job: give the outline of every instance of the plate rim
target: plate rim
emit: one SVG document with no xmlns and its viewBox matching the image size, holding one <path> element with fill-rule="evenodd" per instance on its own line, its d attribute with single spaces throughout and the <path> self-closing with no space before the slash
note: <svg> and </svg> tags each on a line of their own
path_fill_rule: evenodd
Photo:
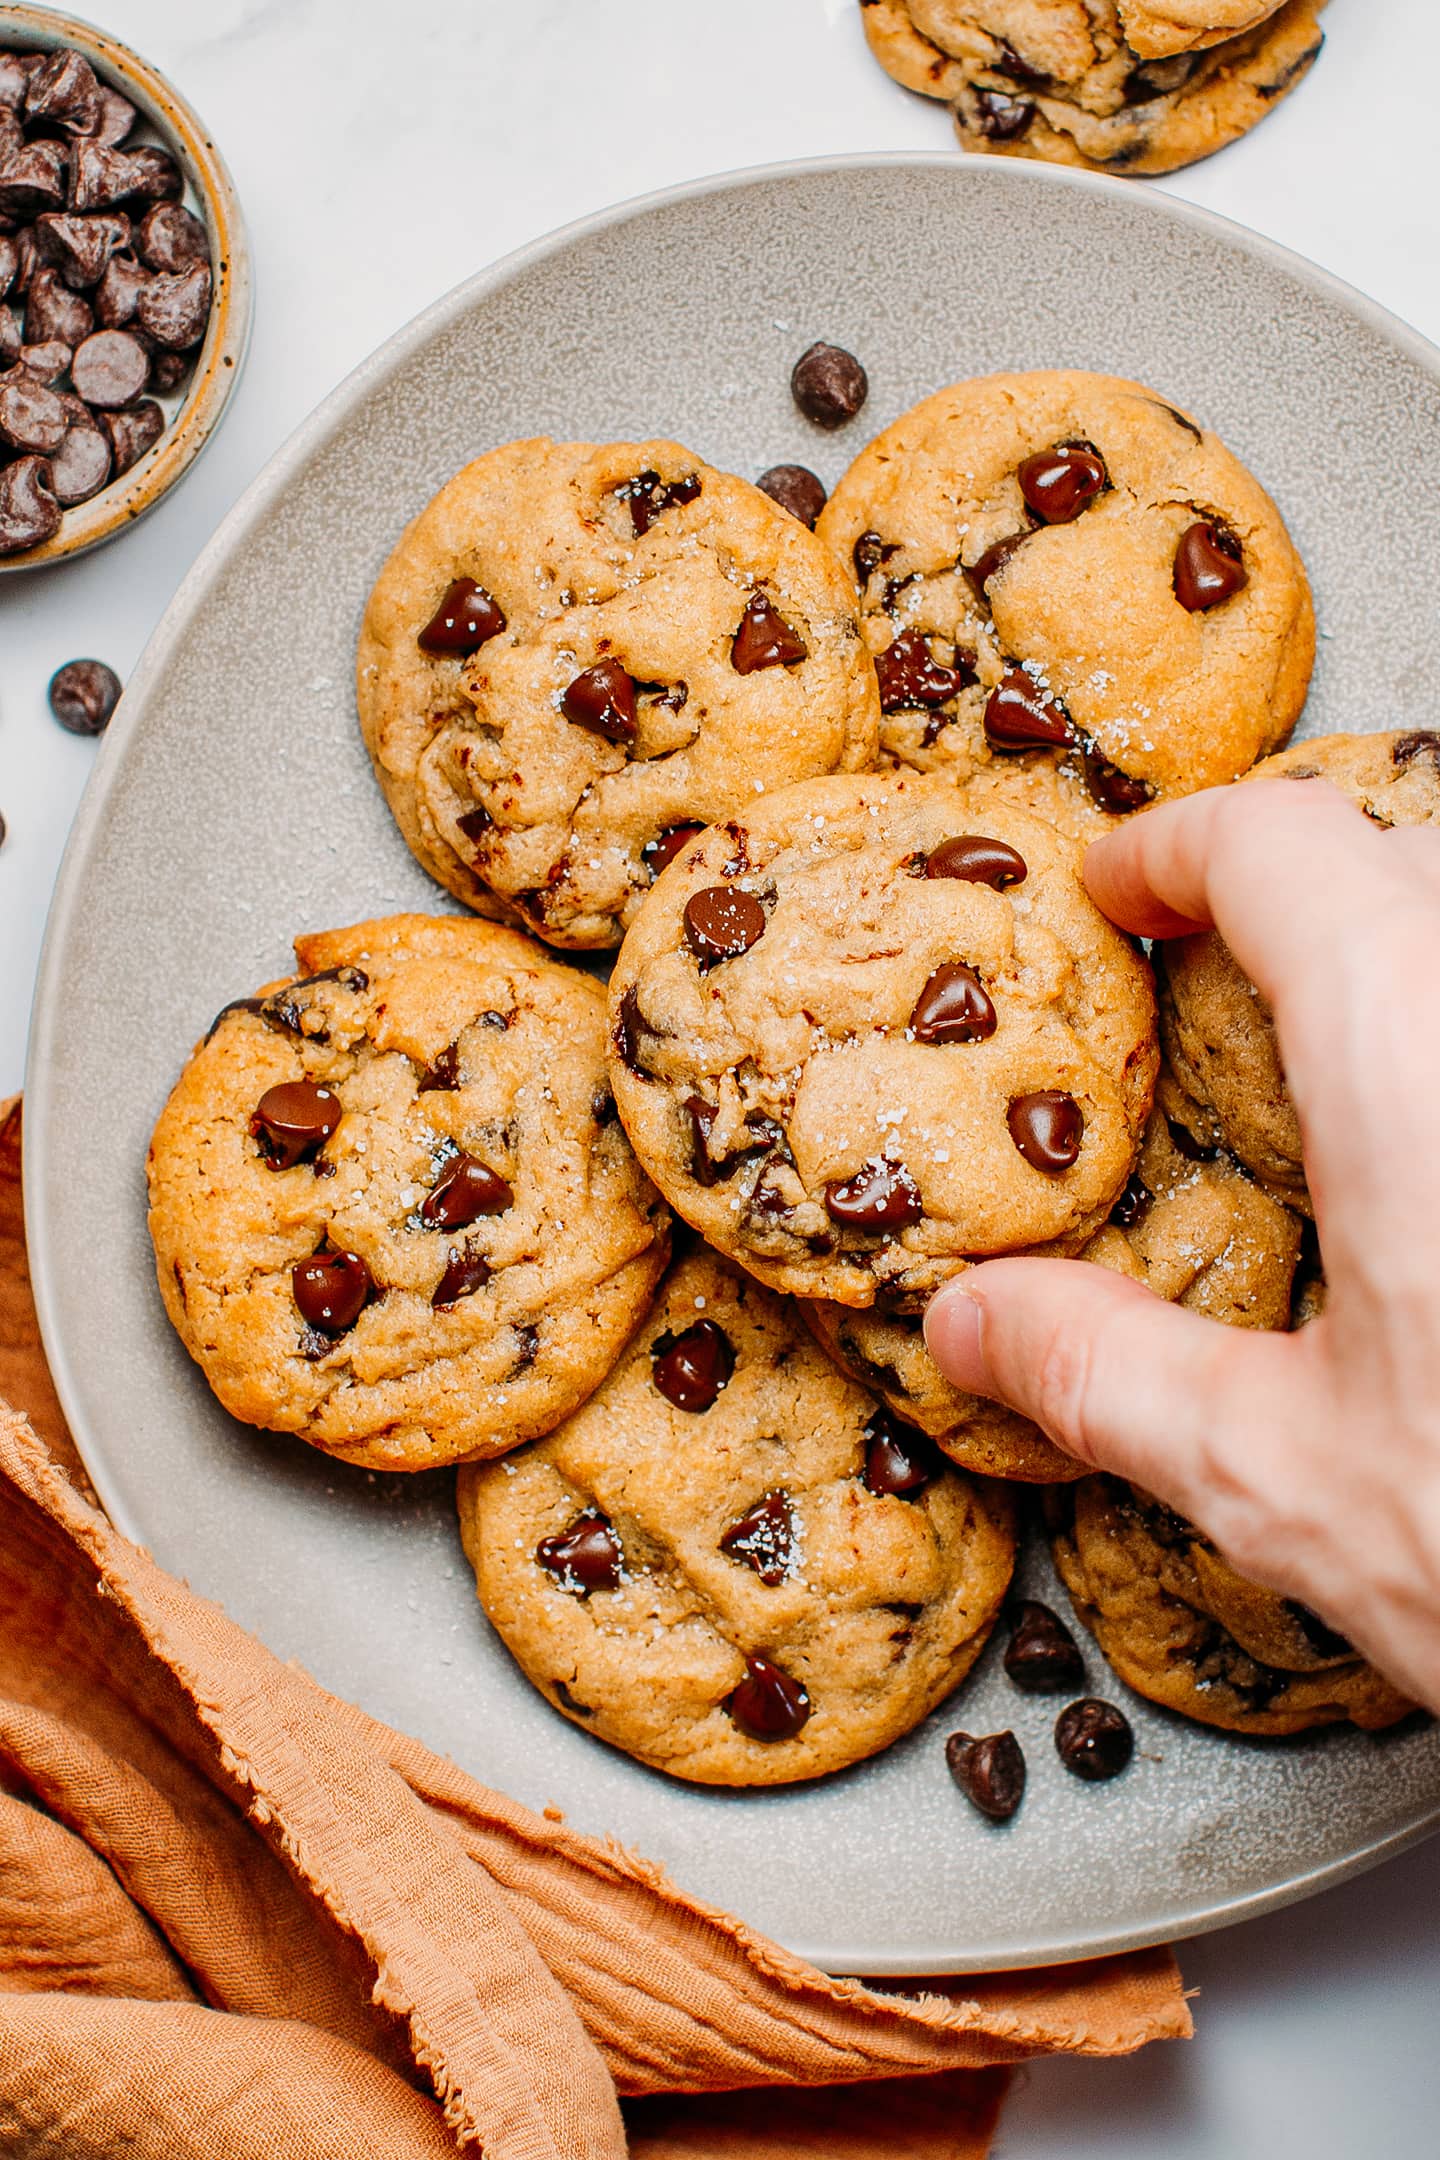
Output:
<svg viewBox="0 0 1440 2160">
<path fill-rule="evenodd" d="M 485 296 L 572 244 L 677 204 L 743 188 L 856 171 L 976 172 L 981 161 L 964 151 L 847 152 L 729 169 L 622 199 L 525 242 L 462 280 L 401 326 L 347 373 L 277 447 L 216 526 L 176 588 L 136 664 L 78 805 L 65 846 L 47 915 L 29 1023 L 23 1086 L 22 1183 L 31 1284 L 42 1341 L 58 1397 L 82 1460 L 115 1530 L 143 1547 L 146 1539 L 88 1445 L 73 1358 L 58 1323 L 55 1289 L 58 1261 L 43 1225 L 42 1194 L 52 1172 L 47 1093 L 60 1000 L 58 981 L 75 920 L 87 863 L 132 736 L 144 722 L 145 696 L 170 659 L 236 546 L 284 492 L 296 468 L 308 460 L 384 378 Z M 848 1953 L 843 1946 L 797 1942 L 786 1947 L 823 1971 L 877 1979 L 1022 1969 L 1079 1962 L 1207 1933 L 1277 1910 L 1346 1881 L 1416 1845 L 1440 1828 L 1439 1796 L 1431 1810 L 1359 1848 L 1272 1886 L 1192 1910 L 1179 1903 L 1143 1927 L 1114 1929 L 1087 1938 L 1072 1930 L 1007 1951 L 970 1955 L 939 1945 L 929 1954 Z M 1150 214 L 1211 235 L 1328 297 L 1440 383 L 1440 346 L 1375 299 L 1282 243 L 1201 205 L 1137 181 L 1021 160 L 984 159 L 987 173 L 1020 190 L 1058 188 L 1112 200 L 1147 201 Z"/>
</svg>

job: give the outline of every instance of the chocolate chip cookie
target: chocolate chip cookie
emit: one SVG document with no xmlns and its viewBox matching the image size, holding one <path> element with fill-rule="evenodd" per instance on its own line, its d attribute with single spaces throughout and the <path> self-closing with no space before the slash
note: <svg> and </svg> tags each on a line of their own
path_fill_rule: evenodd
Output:
<svg viewBox="0 0 1440 2160">
<path fill-rule="evenodd" d="M 226 1006 L 189 1060 L 157 1124 L 149 1154 L 150 1220 L 161 1293 L 176 1330 L 227 1410 L 247 1423 L 288 1431 L 349 1462 L 402 1471 L 501 1452 L 553 1428 L 605 1378 L 647 1302 L 667 1258 L 667 1214 L 626 1143 L 605 1078 L 603 988 L 513 931 L 465 919 L 402 916 L 296 939 L 299 974 Z"/>
<path fill-rule="evenodd" d="M 409 846 L 444 886 L 479 912 L 517 917 L 552 944 L 577 948 L 613 946 L 671 853 L 692 832 L 791 780 L 873 765 L 878 719 L 876 688 L 850 585 L 822 542 L 757 487 L 708 466 L 671 441 L 595 446 L 537 440 L 508 444 L 479 458 L 451 480 L 407 529 L 378 580 L 365 615 L 358 655 L 358 713 L 378 777 Z"/>
<path fill-rule="evenodd" d="M 1174 1134 L 1158 1112 L 1149 1121 L 1135 1171 L 1109 1219 L 1077 1256 L 1142 1282 L 1162 1298 L 1232 1325 L 1283 1329 L 1290 1321 L 1292 1283 L 1301 1246 L 1301 1224 L 1285 1207 L 1258 1188 L 1227 1156 L 1198 1159 L 1188 1131 Z M 805 1317 L 819 1340 L 853 1378 L 876 1391 L 891 1409 L 933 1437 L 945 1453 L 968 1469 L 1027 1482 L 1065 1481 L 1083 1474 L 1082 1467 L 1020 1414 L 957 1389 L 944 1378 L 925 1347 L 920 1316 L 878 1310 L 852 1311 L 831 1303 L 806 1303 Z"/>
<path fill-rule="evenodd" d="M 997 802 L 979 827 L 967 795 L 942 776 L 901 773 L 800 782 L 687 844 L 629 929 L 611 981 L 612 1085 L 639 1158 L 674 1205 L 715 1246 L 775 1288 L 857 1307 L 880 1301 L 913 1309 L 973 1257 L 1034 1247 L 1073 1252 L 1102 1224 L 1130 1175 L 1151 1096 L 1157 1055 L 1147 963 L 1087 898 L 1074 842 L 1037 818 Z"/>
<path fill-rule="evenodd" d="M 1115 1671 L 1140 1694 L 1199 1722 L 1254 1736 L 1279 1736 L 1346 1720 L 1368 1730 L 1381 1729 L 1404 1717 L 1414 1706 L 1310 1609 L 1239 1576 L 1195 1526 L 1120 1479 L 1102 1475 L 1055 1491 L 1049 1501 L 1055 1562 L 1077 1610 Z"/>
<path fill-rule="evenodd" d="M 1270 1009 L 1216 932 L 1157 945 L 1164 1038 L 1172 1077 L 1166 1088 L 1166 1107 L 1205 1146 L 1224 1144 L 1270 1190 L 1292 1207 L 1312 1212 L 1304 1175 L 1300 1129 L 1285 1081 Z M 1342 791 L 1379 826 L 1440 825 L 1440 732 L 1326 736 L 1299 743 L 1256 767 L 1250 778 L 1324 778 Z"/>
<path fill-rule="evenodd" d="M 1141 384 L 1075 371 L 1042 371 L 964 381 L 921 402 L 863 450 L 835 489 L 816 530 L 856 574 L 864 634 L 876 657 L 886 761 L 965 776 L 1019 767 L 1045 813 L 1079 825 L 1234 778 L 1286 738 L 1302 707 L 1314 656 L 1314 616 L 1306 573 L 1272 500 L 1213 432 Z"/>
<path fill-rule="evenodd" d="M 1326 0 L 1289 0 L 1287 5 L 1256 5 L 1250 0 L 1171 0 L 1156 8 L 1121 0 L 860 0 L 867 38 L 881 66 L 908 88 L 951 103 L 964 147 L 1126 174 L 1165 173 L 1207 156 L 1248 131 L 1304 78 L 1324 46 L 1318 18 Z"/>
<path fill-rule="evenodd" d="M 655 1768 L 697 1783 L 734 1786 L 786 1783 L 839 1769 L 892 1743 L 930 1713 L 967 1674 L 992 1628 L 1011 1576 L 1015 1542 L 1009 1501 L 1001 1488 L 969 1479 L 838 1372 L 807 1337 L 795 1310 L 702 1247 L 678 1261 L 620 1365 L 592 1400 L 547 1440 L 501 1463 L 465 1468 L 458 1483 L 462 1534 L 486 1614 L 528 1677 L 571 1720 Z"/>
</svg>

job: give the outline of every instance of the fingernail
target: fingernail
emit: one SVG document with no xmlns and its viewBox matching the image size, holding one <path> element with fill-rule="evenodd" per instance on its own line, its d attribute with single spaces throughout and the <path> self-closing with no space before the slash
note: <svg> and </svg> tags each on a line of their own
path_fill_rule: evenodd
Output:
<svg viewBox="0 0 1440 2160">
<path fill-rule="evenodd" d="M 984 1392 L 989 1380 L 981 1345 L 980 1306 L 958 1281 L 940 1290 L 931 1301 L 924 1317 L 924 1337 L 927 1349 L 947 1379 L 968 1392 Z"/>
</svg>

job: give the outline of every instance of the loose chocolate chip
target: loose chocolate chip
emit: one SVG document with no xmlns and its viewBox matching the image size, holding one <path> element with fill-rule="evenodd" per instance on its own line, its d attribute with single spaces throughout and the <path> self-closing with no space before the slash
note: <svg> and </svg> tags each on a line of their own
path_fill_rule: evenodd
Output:
<svg viewBox="0 0 1440 2160">
<path fill-rule="evenodd" d="M 799 358 L 791 373 L 791 389 L 796 405 L 812 422 L 830 431 L 854 418 L 866 401 L 869 383 L 863 365 L 845 349 L 818 341 Z"/>
<path fill-rule="evenodd" d="M 31 120 L 52 120 L 79 134 L 89 134 L 100 118 L 99 82 L 91 65 L 78 51 L 62 47 L 48 54 L 29 76 L 25 100 L 26 117 Z"/>
<path fill-rule="evenodd" d="M 997 1019 L 996 1009 L 975 972 L 963 962 L 944 963 L 928 977 L 907 1023 L 917 1040 L 927 1044 L 972 1044 L 989 1038 L 996 1031 Z"/>
<path fill-rule="evenodd" d="M 54 673 L 48 687 L 48 701 L 53 715 L 69 732 L 82 735 L 97 735 L 105 729 L 120 698 L 122 686 L 117 674 L 106 664 L 94 659 L 79 659 L 66 664 Z"/>
<path fill-rule="evenodd" d="M 1069 1168 L 1078 1157 L 1085 1122 L 1078 1104 L 1068 1092 L 1044 1090 L 1013 1097 L 1007 1112 L 1007 1121 L 1014 1144 L 1026 1161 L 1045 1174 L 1056 1175 Z"/>
<path fill-rule="evenodd" d="M 1125 1230 L 1135 1227 L 1147 1211 L 1153 1200 L 1153 1195 L 1137 1172 L 1130 1179 L 1111 1211 L 1109 1219 L 1116 1227 Z"/>
<path fill-rule="evenodd" d="M 20 262 L 20 251 L 18 242 L 13 235 L 0 231 L 0 301 L 7 296 L 17 276 Z"/>
<path fill-rule="evenodd" d="M 575 677 L 561 696 L 561 710 L 567 720 L 613 743 L 634 742 L 636 735 L 636 683 L 615 658 L 604 658 Z"/>
<path fill-rule="evenodd" d="M 44 459 L 33 454 L 19 457 L 0 471 L 0 555 L 17 553 L 44 544 L 59 530 L 62 510 L 49 485 L 49 467 Z"/>
<path fill-rule="evenodd" d="M 934 659 L 927 639 L 918 629 L 901 632 L 875 659 L 882 711 L 888 714 L 913 706 L 935 706 L 945 703 L 975 678 L 973 653 L 957 646 L 954 666 L 948 668 Z"/>
<path fill-rule="evenodd" d="M 1188 527 L 1179 540 L 1174 563 L 1174 589 L 1180 605 L 1190 612 L 1205 611 L 1222 603 L 1249 584 L 1240 540 L 1228 527 L 1203 520 Z"/>
<path fill-rule="evenodd" d="M 165 394 L 176 389 L 189 371 L 193 361 L 192 355 L 158 348 L 151 355 L 150 387 L 155 392 Z"/>
<path fill-rule="evenodd" d="M 486 1257 L 467 1246 L 463 1248 L 448 1248 L 446 1263 L 431 1300 L 433 1310 L 449 1311 L 461 1300 L 475 1293 L 491 1278 L 492 1270 Z"/>
<path fill-rule="evenodd" d="M 506 617 L 491 595 L 471 578 L 460 578 L 451 583 L 431 619 L 418 634 L 417 642 L 421 650 L 434 655 L 467 657 L 506 628 Z"/>
<path fill-rule="evenodd" d="M 483 1216 L 504 1212 L 514 1203 L 513 1188 L 504 1177 L 468 1155 L 463 1154 L 452 1162 L 427 1196 L 420 1209 L 421 1220 L 428 1226 L 450 1229 L 463 1227 Z"/>
<path fill-rule="evenodd" d="M 159 439 L 166 427 L 163 409 L 151 399 L 146 399 L 125 410 L 116 412 L 104 411 L 97 416 L 110 443 L 117 475 L 126 472 L 143 457 Z"/>
<path fill-rule="evenodd" d="M 129 100 L 109 85 L 102 82 L 99 89 L 99 112 L 94 126 L 86 132 L 89 139 L 110 147 L 123 143 L 131 133 L 138 119 L 137 109 Z"/>
<path fill-rule="evenodd" d="M 875 1496 L 914 1497 L 934 1482 L 944 1468 L 942 1456 L 931 1439 L 884 1408 L 876 1411 L 865 1427 L 866 1452 L 862 1478 L 867 1490 Z"/>
<path fill-rule="evenodd" d="M 657 1390 L 679 1410 L 697 1414 L 708 1410 L 728 1383 L 734 1369 L 735 1355 L 729 1338 L 716 1322 L 703 1318 L 677 1334 L 663 1334 L 652 1347 L 652 1376 Z"/>
<path fill-rule="evenodd" d="M 28 221 L 41 214 L 61 209 L 65 205 L 67 153 L 63 145 L 52 140 L 40 140 L 26 144 L 7 159 L 0 174 L 0 215 L 19 221 Z"/>
<path fill-rule="evenodd" d="M 776 1587 L 787 1578 L 794 1555 L 793 1519 L 789 1496 L 783 1491 L 771 1491 L 721 1534 L 719 1548 L 728 1557 L 750 1567 L 766 1587 Z"/>
<path fill-rule="evenodd" d="M 1032 513 L 1048 525 L 1070 522 L 1109 485 L 1108 470 L 1099 452 L 1088 441 L 1066 442 L 1022 460 L 1017 475 L 1024 500 Z"/>
<path fill-rule="evenodd" d="M 71 348 L 60 339 L 49 339 L 37 344 L 22 344 L 19 364 L 32 379 L 48 386 L 57 382 L 71 367 L 72 355 Z"/>
<path fill-rule="evenodd" d="M 697 823 L 682 823 L 663 828 L 653 839 L 645 843 L 641 850 L 641 858 L 650 872 L 652 879 L 657 879 L 689 840 L 705 828 Z"/>
<path fill-rule="evenodd" d="M 708 1151 L 708 1140 L 719 1110 L 701 1097 L 693 1095 L 685 1099 L 683 1106 L 689 1121 L 691 1132 L 690 1162 L 692 1175 L 697 1183 L 707 1188 L 716 1182 L 717 1169 Z"/>
<path fill-rule="evenodd" d="M 805 1687 L 763 1656 L 757 1654 L 746 1657 L 746 1676 L 727 1700 L 726 1707 L 734 1723 L 751 1739 L 767 1743 L 793 1739 L 801 1731 L 811 1712 L 810 1700 Z"/>
<path fill-rule="evenodd" d="M 109 480 L 113 462 L 109 439 L 97 426 L 76 424 L 69 427 L 60 447 L 50 458 L 51 485 L 60 505 L 68 507 L 90 500 Z"/>
<path fill-rule="evenodd" d="M 827 492 L 823 484 L 812 471 L 798 464 L 782 464 L 771 467 L 761 474 L 756 484 L 759 489 L 808 528 L 812 530 L 827 501 Z"/>
<path fill-rule="evenodd" d="M 134 319 L 140 294 L 149 283 L 150 275 L 129 252 L 117 251 L 106 264 L 95 288 L 94 305 L 97 320 L 104 328 L 126 327 Z M 75 224 L 92 224 L 99 220 L 76 219 Z"/>
<path fill-rule="evenodd" d="M 1129 774 L 1103 756 L 1092 743 L 1086 742 L 1082 751 L 1082 763 L 1088 791 L 1099 807 L 1111 814 L 1123 815 L 1142 808 L 1153 799 L 1154 790 L 1147 780 Z"/>
<path fill-rule="evenodd" d="M 286 1170 L 311 1156 L 337 1130 L 343 1115 L 342 1103 L 332 1090 L 313 1081 L 301 1080 L 274 1085 L 262 1095 L 250 1120 L 250 1132 L 259 1140 L 262 1156 L 272 1171 Z"/>
<path fill-rule="evenodd" d="M 148 202 L 181 197 L 184 181 L 177 163 L 167 151 L 146 144 L 128 151 L 96 141 L 78 141 L 75 147 L 71 169 L 69 207 L 76 212 L 111 209 L 126 201 Z"/>
<path fill-rule="evenodd" d="M 0 439 L 22 454 L 47 455 L 61 445 L 69 423 L 64 404 L 57 394 L 17 370 L 0 384 Z"/>
<path fill-rule="evenodd" d="M 731 647 L 731 664 L 736 673 L 746 675 L 778 665 L 790 665 L 806 659 L 809 649 L 800 635 L 783 617 L 765 593 L 757 591 L 747 604 L 734 634 Z"/>
<path fill-rule="evenodd" d="M 594 1592 L 618 1588 L 623 1576 L 623 1553 L 619 1538 L 607 1517 L 596 1509 L 587 1509 L 563 1532 L 541 1539 L 534 1552 L 537 1564 L 556 1577 L 561 1588 L 583 1599 Z"/>
<path fill-rule="evenodd" d="M 858 581 L 863 587 L 876 570 L 899 551 L 899 543 L 885 542 L 880 535 L 872 530 L 868 530 L 858 537 L 851 551 Z"/>
<path fill-rule="evenodd" d="M 135 317 L 141 327 L 160 347 L 177 352 L 189 350 L 203 338 L 209 317 L 212 286 L 209 262 L 196 262 L 173 274 L 156 273 L 138 293 Z"/>
<path fill-rule="evenodd" d="M 8 371 L 18 364 L 21 348 L 21 334 L 19 320 L 8 307 L 0 305 L 0 370 Z"/>
<path fill-rule="evenodd" d="M 191 212 L 175 201 L 153 204 L 145 214 L 138 231 L 137 246 L 140 257 L 152 270 L 172 275 L 197 264 L 209 265 L 210 251 L 206 228 Z"/>
<path fill-rule="evenodd" d="M 1070 746 L 1076 740 L 1073 725 L 1063 705 L 1051 696 L 1022 668 L 1011 669 L 988 697 L 984 715 L 984 729 L 991 746 L 1004 751 L 1036 747 Z"/>
<path fill-rule="evenodd" d="M 691 896 L 684 907 L 683 916 L 687 939 L 696 957 L 707 967 L 745 953 L 761 938 L 767 926 L 763 906 L 754 895 L 737 886 L 718 885 L 705 888 Z"/>
<path fill-rule="evenodd" d="M 960 835 L 942 842 L 926 855 L 924 875 L 928 878 L 947 878 L 987 884 L 998 891 L 1023 881 L 1027 875 L 1027 864 L 1017 850 L 1000 840 L 982 835 Z"/>
<path fill-rule="evenodd" d="M 24 342 L 38 344 L 54 339 L 76 348 L 95 328 L 92 308 L 79 293 L 72 290 L 52 267 L 39 267 L 32 275 L 27 293 L 24 320 Z"/>
<path fill-rule="evenodd" d="M 977 1739 L 960 1731 L 948 1737 L 945 1750 L 947 1766 L 957 1786 L 983 1815 L 995 1822 L 1008 1821 L 1017 1811 L 1025 1794 L 1026 1768 L 1023 1752 L 1013 1732 L 1008 1730 Z"/>
<path fill-rule="evenodd" d="M 94 408 L 113 410 L 130 405 L 145 387 L 149 373 L 149 357 L 140 341 L 130 331 L 103 329 L 88 337 L 75 351 L 71 366 L 71 377 L 76 393 Z"/>
<path fill-rule="evenodd" d="M 1392 763 L 1399 769 L 1405 769 L 1418 758 L 1425 757 L 1440 771 L 1440 733 L 1427 730 L 1416 730 L 1400 736 L 1392 746 Z"/>
<path fill-rule="evenodd" d="M 965 573 L 982 598 L 988 598 L 988 585 L 1004 568 L 1014 554 L 1033 535 L 1027 530 L 1005 536 L 991 545 Z"/>
<path fill-rule="evenodd" d="M 1127 1718 L 1117 1707 L 1098 1699 L 1088 1698 L 1074 1702 L 1061 1712 L 1055 1727 L 1055 1745 L 1066 1770 L 1087 1781 L 1096 1782 L 1111 1779 L 1126 1769 L 1133 1752 L 1133 1731 Z"/>
<path fill-rule="evenodd" d="M 904 1165 L 881 1157 L 868 1161 L 849 1179 L 833 1181 L 826 1187 L 825 1206 L 832 1219 L 846 1227 L 875 1231 L 900 1229 L 919 1220 L 923 1214 L 923 1201 L 913 1178 Z"/>
<path fill-rule="evenodd" d="M 1084 1683 L 1083 1659 L 1073 1636 L 1054 1610 L 1039 1601 L 1021 1601 L 1016 1610 L 1013 1630 L 1004 1655 L 1004 1669 L 1013 1683 L 1027 1693 L 1040 1693 L 1072 1689 Z"/>
<path fill-rule="evenodd" d="M 616 487 L 614 491 L 617 497 L 628 502 L 634 535 L 641 538 L 648 531 L 656 516 L 672 506 L 687 504 L 700 496 L 702 484 L 697 474 L 688 475 L 671 482 L 664 482 L 656 471 L 648 469 Z"/>
<path fill-rule="evenodd" d="M 354 1325 L 375 1288 L 368 1266 L 360 1255 L 341 1250 L 325 1250 L 295 1264 L 292 1270 L 292 1296 L 305 1323 L 322 1334 L 334 1336 L 347 1332 Z"/>
<path fill-rule="evenodd" d="M 1038 113 L 1033 101 L 989 88 L 975 87 L 970 89 L 957 108 L 966 124 L 990 141 L 1007 142 L 1023 139 Z"/>
</svg>

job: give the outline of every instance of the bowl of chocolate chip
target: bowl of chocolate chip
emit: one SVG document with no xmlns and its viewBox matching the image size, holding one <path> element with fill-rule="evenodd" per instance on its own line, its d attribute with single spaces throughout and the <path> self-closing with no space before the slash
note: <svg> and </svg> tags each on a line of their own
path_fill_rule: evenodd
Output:
<svg viewBox="0 0 1440 2160">
<path fill-rule="evenodd" d="M 189 467 L 217 427 L 242 366 L 250 322 L 251 288 L 242 217 L 231 177 L 198 116 L 154 68 L 104 31 L 50 9 L 16 6 L 0 12 L 0 573 L 50 564 L 100 545 L 147 513 Z"/>
</svg>

